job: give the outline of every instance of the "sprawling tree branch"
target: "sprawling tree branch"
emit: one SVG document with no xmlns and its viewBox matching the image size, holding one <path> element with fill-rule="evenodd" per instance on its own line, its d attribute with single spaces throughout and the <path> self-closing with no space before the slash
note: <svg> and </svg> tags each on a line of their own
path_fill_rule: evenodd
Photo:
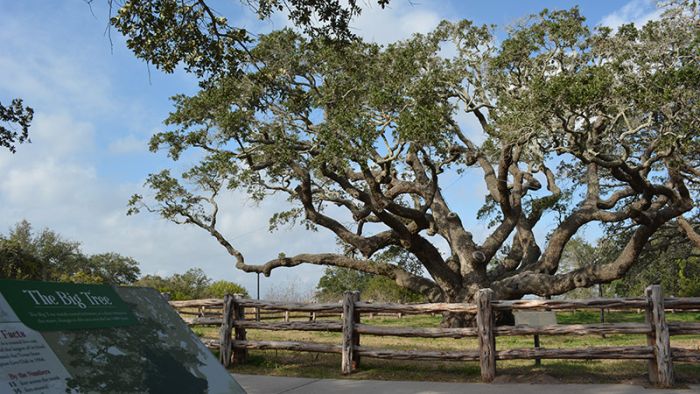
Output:
<svg viewBox="0 0 700 394">
<path fill-rule="evenodd" d="M 197 95 L 175 97 L 175 110 L 167 120 L 169 130 L 155 135 L 150 145 L 154 151 L 164 146 L 175 160 L 186 150 L 200 150 L 204 156 L 192 169 L 177 177 L 165 172 L 150 176 L 147 183 L 155 192 L 152 210 L 175 222 L 193 224 L 208 231 L 234 257 L 240 270 L 269 274 L 274 269 L 308 263 L 348 268 L 388 277 L 435 300 L 469 300 L 480 287 L 492 287 L 500 297 L 519 297 L 525 294 L 551 295 L 620 278 L 628 271 L 657 230 L 674 219 L 695 240 L 681 216 L 696 207 L 700 143 L 697 92 L 700 88 L 699 56 L 692 37 L 697 38 L 697 15 L 676 4 L 642 30 L 628 25 L 614 32 L 604 28 L 590 30 L 577 10 L 543 12 L 514 27 L 498 44 L 489 28 L 467 22 L 441 23 L 434 32 L 383 47 L 354 39 L 341 45 L 284 30 L 260 36 L 232 71 L 230 65 L 194 64 L 199 69 L 216 68 Z M 258 201 L 276 193 L 288 197 L 289 207 L 273 216 L 273 223 L 299 223 L 330 231 L 341 244 L 340 250 L 278 258 L 251 266 L 217 228 L 218 201 L 227 189 L 242 189 Z M 560 263 L 566 244 L 586 226 L 625 226 L 625 248 L 605 264 L 592 264 L 561 274 Z M 470 175 L 457 186 L 462 193 L 478 181 L 485 185 L 486 200 L 477 215 L 489 223 L 489 231 L 477 231 L 467 226 L 470 203 L 445 182 L 461 174 Z M 399 247 L 424 266 L 428 277 L 413 275 L 394 264 L 378 263 L 371 258 L 389 247 Z M 480 130 L 463 130 L 457 119 L 460 111 L 475 118 Z M 453 57 L 444 58 L 441 50 L 448 41 L 457 48 Z M 218 20 L 208 35 L 223 36 Z M 199 6 L 203 16 L 214 22 L 216 15 Z M 141 195 L 132 200 L 133 211 L 142 205 Z M 180 57 L 159 60 L 164 68 Z M 477 168 L 481 175 L 474 178 L 470 169 Z"/>
</svg>

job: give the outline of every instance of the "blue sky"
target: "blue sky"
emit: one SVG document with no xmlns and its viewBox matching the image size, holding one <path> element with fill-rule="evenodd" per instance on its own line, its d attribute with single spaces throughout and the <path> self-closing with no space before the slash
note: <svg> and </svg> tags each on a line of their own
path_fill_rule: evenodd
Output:
<svg viewBox="0 0 700 394">
<path fill-rule="evenodd" d="M 197 81 L 183 72 L 164 74 L 136 59 L 126 47 L 124 40 L 116 31 L 111 31 L 111 42 L 106 34 L 107 20 L 106 0 L 95 0 L 91 10 L 82 0 L 28 1 L 0 0 L 0 102 L 19 96 L 35 109 L 35 119 L 30 132 L 32 143 L 20 146 L 17 153 L 0 152 L 0 230 L 3 234 L 16 222 L 26 218 L 38 229 L 49 227 L 71 240 L 80 241 L 88 254 L 112 251 L 137 258 L 144 273 L 171 274 L 200 266 L 211 278 L 233 280 L 255 292 L 255 275 L 235 271 L 233 259 L 212 239 L 197 228 L 174 225 L 151 215 L 126 216 L 126 203 L 131 194 L 143 191 L 144 177 L 165 167 L 182 168 L 187 162 L 171 164 L 163 154 L 151 154 L 146 147 L 148 138 L 163 127 L 162 122 L 172 107 L 168 97 L 180 93 L 195 93 Z M 471 19 L 477 22 L 503 26 L 544 8 L 568 8 L 578 3 L 571 1 L 420 1 L 392 0 L 387 10 L 371 5 L 353 24 L 356 33 L 366 39 L 384 43 L 408 37 L 413 33 L 430 31 L 442 19 Z M 282 252 L 288 253 L 332 251 L 335 244 L 328 232 L 309 233 L 299 228 L 281 230 L 273 235 L 266 232 L 268 216 L 284 205 L 281 199 L 273 198 L 256 207 L 243 194 L 232 193 L 226 197 L 220 221 L 223 231 L 244 253 L 248 262 L 264 262 Z M 643 22 L 656 15 L 653 2 L 645 0 L 627 1 L 589 1 L 578 4 L 591 25 L 604 24 L 614 27 L 624 22 Z M 322 268 L 309 266 L 273 272 L 272 277 L 262 279 L 261 295 L 293 283 L 300 291 L 313 288 L 322 272 Z M 476 172 L 469 172 L 463 177 L 442 183 L 451 199 L 482 202 L 484 190 Z M 267 22 L 260 22 L 236 0 L 226 0 L 224 6 L 238 9 L 236 22 L 257 33 L 283 27 L 288 23 L 282 15 Z M 477 240 L 485 224 L 471 220 Z M 461 206 L 465 214 L 478 204 Z"/>
</svg>

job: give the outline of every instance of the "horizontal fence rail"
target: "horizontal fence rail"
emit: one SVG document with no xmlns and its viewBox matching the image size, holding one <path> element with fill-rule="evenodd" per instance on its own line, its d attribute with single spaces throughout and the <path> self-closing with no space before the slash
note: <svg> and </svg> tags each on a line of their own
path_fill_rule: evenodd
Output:
<svg viewBox="0 0 700 394">
<path fill-rule="evenodd" d="M 400 360 L 454 361 L 479 361 L 483 381 L 490 382 L 495 378 L 497 360 L 535 359 L 626 359 L 649 360 L 649 381 L 658 386 L 669 387 L 674 384 L 673 361 L 700 363 L 700 349 L 670 347 L 670 335 L 700 334 L 700 323 L 686 322 L 666 322 L 665 310 L 700 310 L 700 298 L 664 298 L 658 285 L 647 287 L 646 297 L 628 298 L 605 298 L 578 300 L 491 300 L 491 291 L 487 289 L 480 290 L 473 303 L 435 303 L 413 304 L 359 302 L 359 292 L 346 292 L 342 303 L 292 303 L 245 299 L 237 295 L 228 295 L 222 299 L 207 299 L 169 302 L 190 326 L 205 325 L 221 327 L 218 340 L 202 339 L 208 347 L 219 350 L 222 363 L 227 367 L 245 361 L 248 350 L 281 350 L 341 354 L 341 372 L 347 374 L 359 369 L 361 357 Z M 539 326 L 520 325 L 510 326 L 494 326 L 494 311 L 515 310 L 538 310 L 571 311 L 581 309 L 636 310 L 645 312 L 645 323 L 558 324 Z M 583 348 L 532 348 L 497 350 L 495 344 L 498 336 L 535 335 L 605 335 L 609 334 L 638 334 L 647 336 L 647 346 L 603 346 Z M 360 345 L 360 335 L 389 336 L 424 338 L 478 338 L 478 349 L 459 351 L 376 349 Z M 386 327 L 362 323 L 361 318 L 380 314 L 401 315 L 459 313 L 475 315 L 477 323 L 475 327 L 447 328 Z M 248 341 L 245 334 L 248 329 L 279 331 L 336 332 L 342 333 L 342 344 L 333 344 L 293 341 Z M 334 320 L 319 320 L 327 317 Z"/>
</svg>

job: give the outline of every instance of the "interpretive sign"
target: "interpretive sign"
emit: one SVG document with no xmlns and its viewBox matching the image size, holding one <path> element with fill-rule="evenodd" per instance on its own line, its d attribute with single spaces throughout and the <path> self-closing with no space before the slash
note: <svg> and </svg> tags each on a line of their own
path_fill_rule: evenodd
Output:
<svg viewBox="0 0 700 394">
<path fill-rule="evenodd" d="M 46 392 L 55 393 L 65 393 L 70 376 L 64 367 L 50 348 L 40 333 L 19 322 L 0 323 L 0 392 L 13 394 Z"/>
<path fill-rule="evenodd" d="M 95 392 L 164 393 L 243 393 L 245 392 L 156 290 L 148 288 L 99 286 L 13 281 L 2 280 L 0 284 L 0 393 L 85 393 Z M 45 329 L 33 330 L 24 323 L 24 319 Z M 53 307 L 64 308 L 62 315 L 57 315 Z M 28 317 L 25 308 L 37 314 Z M 26 297 L 30 300 L 22 299 L 19 303 L 16 297 Z M 86 313 L 87 319 L 81 318 L 80 312 Z"/>
<path fill-rule="evenodd" d="M 128 306 L 124 303 L 111 286 L 45 282 L 0 280 L 0 291 L 22 322 L 33 329 L 41 331 L 83 329 L 115 327 L 132 325 L 136 324 L 136 319 Z"/>
</svg>

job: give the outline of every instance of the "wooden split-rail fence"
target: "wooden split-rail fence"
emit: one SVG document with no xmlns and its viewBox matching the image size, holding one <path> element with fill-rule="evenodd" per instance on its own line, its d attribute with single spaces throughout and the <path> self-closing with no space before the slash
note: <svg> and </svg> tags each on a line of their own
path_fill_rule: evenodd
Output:
<svg viewBox="0 0 700 394">
<path fill-rule="evenodd" d="M 217 309 L 223 312 L 215 316 L 201 315 L 184 319 L 191 325 L 220 325 L 219 339 L 206 341 L 207 346 L 219 350 L 221 361 L 225 367 L 246 361 L 248 349 L 268 349 L 341 354 L 341 372 L 348 375 L 359 368 L 361 357 L 402 360 L 457 361 L 479 361 L 482 381 L 490 382 L 496 377 L 496 360 L 533 359 L 634 359 L 648 360 L 650 382 L 658 386 L 669 387 L 674 384 L 673 361 L 700 363 L 700 349 L 677 348 L 670 345 L 670 336 L 681 334 L 700 334 L 700 322 L 666 322 L 665 310 L 696 310 L 700 308 L 700 298 L 664 298 L 660 286 L 654 285 L 647 288 L 645 297 L 633 298 L 609 298 L 566 300 L 494 300 L 490 288 L 478 291 L 474 303 L 437 303 L 415 304 L 373 303 L 359 301 L 359 292 L 346 292 L 342 303 L 288 303 L 246 299 L 236 295 L 228 295 L 222 299 L 171 301 L 171 305 L 179 310 L 196 308 Z M 494 326 L 495 311 L 510 310 L 542 310 L 563 311 L 575 309 L 611 309 L 620 310 L 641 309 L 645 311 L 646 323 L 559 324 L 536 327 L 523 325 L 509 326 Z M 641 334 L 647 337 L 647 346 L 616 346 L 577 348 L 529 348 L 497 350 L 496 341 L 497 336 L 528 335 L 602 335 L 606 334 Z M 423 328 L 375 326 L 362 323 L 360 316 L 372 313 L 432 314 L 437 313 L 460 313 L 476 315 L 476 327 L 456 328 Z M 360 345 L 360 335 L 436 338 L 478 337 L 478 350 L 442 351 L 382 349 L 368 348 Z M 342 332 L 342 343 L 338 344 L 286 341 L 253 341 L 246 338 L 246 329 Z M 265 321 L 246 318 L 246 308 L 281 313 L 328 314 L 341 317 L 340 321 Z"/>
</svg>

